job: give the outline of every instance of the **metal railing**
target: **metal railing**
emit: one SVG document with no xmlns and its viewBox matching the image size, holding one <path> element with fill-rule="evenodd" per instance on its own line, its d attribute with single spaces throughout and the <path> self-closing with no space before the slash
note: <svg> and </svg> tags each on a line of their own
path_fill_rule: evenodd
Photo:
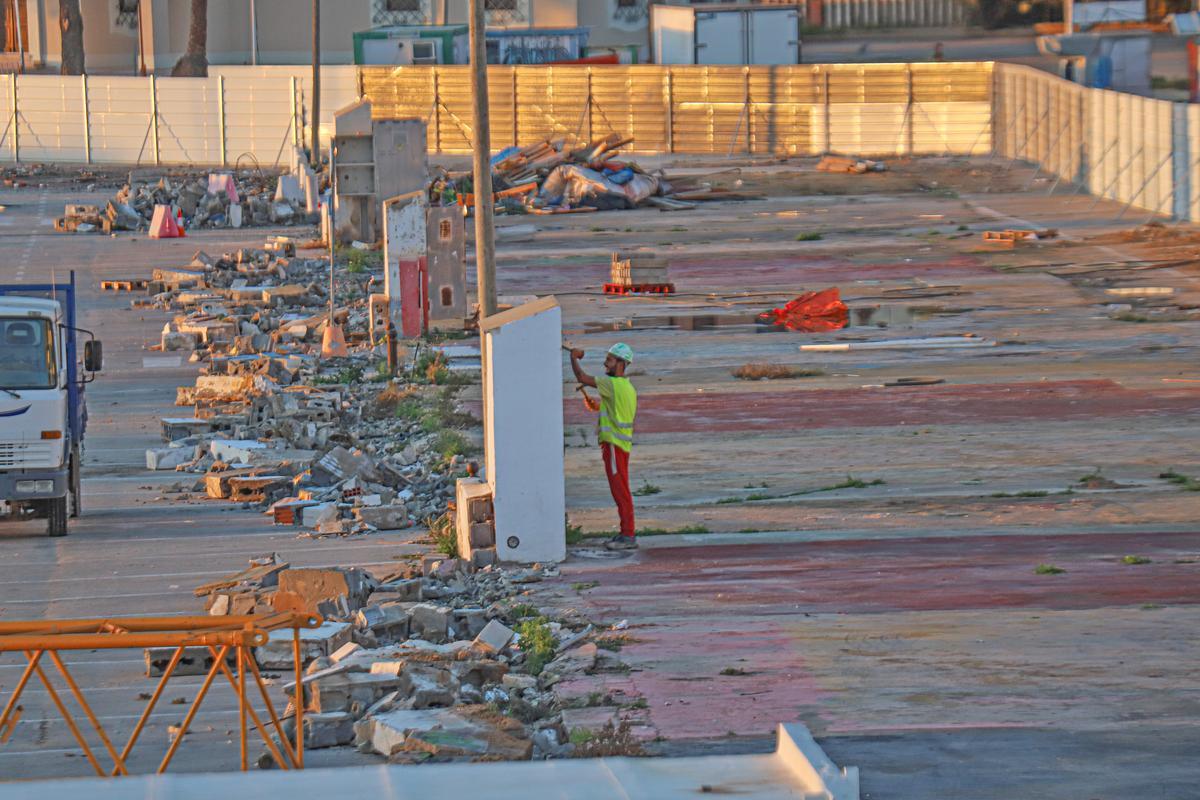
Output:
<svg viewBox="0 0 1200 800">
<path fill-rule="evenodd" d="M 18 703 L 33 677 L 37 677 L 98 776 L 128 776 L 127 761 L 187 648 L 206 648 L 214 661 L 156 771 L 166 771 L 218 674 L 223 674 L 237 695 L 240 726 L 240 764 L 243 771 L 248 769 L 248 720 L 252 722 L 280 769 L 304 769 L 304 701 L 299 689 L 292 702 L 295 716 L 294 740 L 285 735 L 283 723 L 273 704 L 252 650 L 267 642 L 270 631 L 291 629 L 296 687 L 304 685 L 299 630 L 318 627 L 323 621 L 317 615 L 283 613 L 260 616 L 206 616 L 14 621 L 0 622 L 0 653 L 23 653 L 28 663 L 0 715 L 0 745 L 13 736 L 24 708 Z M 119 752 L 59 653 L 68 651 L 156 648 L 175 648 L 171 658 L 124 746 Z M 44 656 L 53 665 L 112 761 L 111 769 L 104 767 L 43 666 Z M 246 684 L 249 673 L 258 689 L 275 739 L 251 702 Z M 234 670 L 226 662 L 232 653 Z"/>
</svg>

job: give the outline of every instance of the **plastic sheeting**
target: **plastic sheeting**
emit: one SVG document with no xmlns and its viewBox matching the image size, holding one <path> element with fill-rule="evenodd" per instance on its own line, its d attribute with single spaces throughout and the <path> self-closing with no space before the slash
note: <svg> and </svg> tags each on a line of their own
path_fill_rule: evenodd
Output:
<svg viewBox="0 0 1200 800">
<path fill-rule="evenodd" d="M 541 186 L 540 197 L 548 207 L 558 205 L 571 208 L 583 205 L 590 206 L 603 210 L 628 208 L 633 205 L 626 191 L 626 187 L 615 184 L 599 172 L 586 167 L 568 164 L 556 167 L 547 177 Z"/>
<path fill-rule="evenodd" d="M 848 323 L 848 308 L 840 298 L 840 291 L 835 287 L 820 291 L 807 292 L 797 297 L 781 308 L 771 309 L 759 315 L 759 321 L 771 324 L 784 326 L 790 330 L 801 332 L 825 332 L 843 329 Z"/>
</svg>

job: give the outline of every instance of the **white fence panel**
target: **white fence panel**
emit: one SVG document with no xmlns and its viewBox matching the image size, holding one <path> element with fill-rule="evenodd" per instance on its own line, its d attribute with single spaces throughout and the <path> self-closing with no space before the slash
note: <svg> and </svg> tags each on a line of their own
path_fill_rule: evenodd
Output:
<svg viewBox="0 0 1200 800">
<path fill-rule="evenodd" d="M 0 75 L 0 121 L 0 160 L 16 160 L 17 134 L 12 101 L 14 90 L 13 83 L 16 77 L 13 73 L 5 75 Z"/>
<path fill-rule="evenodd" d="M 18 130 L 21 159 L 25 161 L 58 161 L 81 162 L 86 160 L 86 140 L 82 77 L 65 78 L 60 76 L 22 75 L 17 78 Z"/>
<path fill-rule="evenodd" d="M 1186 202 L 1188 217 L 1191 221 L 1200 221 L 1200 105 L 1194 104 L 1188 104 L 1185 112 L 1187 129 L 1186 142 L 1186 174 L 1189 185 L 1189 192 Z"/>
<path fill-rule="evenodd" d="M 89 76 L 87 90 L 91 157 L 93 162 L 126 164 L 153 163 L 154 153 L 152 104 L 150 98 L 150 84 L 148 79 L 131 77 Z"/>
<path fill-rule="evenodd" d="M 222 162 L 219 93 L 219 83 L 217 78 L 162 78 L 157 80 L 158 138 L 161 164 L 218 164 Z"/>
<path fill-rule="evenodd" d="M 973 13 L 973 5 L 963 0 L 825 0 L 822 7 L 822 25 L 828 29 L 895 27 L 939 27 L 964 25 Z"/>
<path fill-rule="evenodd" d="M 239 163 L 244 155 L 263 167 L 280 165 L 288 161 L 286 148 L 291 147 L 294 141 L 292 79 L 285 75 L 264 77 L 250 77 L 237 80 L 225 79 L 225 103 L 226 145 L 228 163 Z"/>
<path fill-rule="evenodd" d="M 985 155 L 991 152 L 992 144 L 991 130 L 992 104 L 988 102 L 967 103 L 963 102 L 915 102 L 911 116 L 913 152 L 919 154 L 943 154 Z"/>
<path fill-rule="evenodd" d="M 264 78 L 288 83 L 294 79 L 296 88 L 296 110 L 300 132 L 297 140 L 304 143 L 311 142 L 310 124 L 311 110 L 311 68 L 300 66 L 211 66 L 209 72 L 210 76 L 224 76 L 226 92 L 248 81 L 260 81 Z M 328 148 L 333 130 L 334 113 L 355 101 L 359 98 L 359 85 L 357 68 L 351 65 L 322 66 L 321 75 L 320 120 L 322 149 Z"/>
</svg>

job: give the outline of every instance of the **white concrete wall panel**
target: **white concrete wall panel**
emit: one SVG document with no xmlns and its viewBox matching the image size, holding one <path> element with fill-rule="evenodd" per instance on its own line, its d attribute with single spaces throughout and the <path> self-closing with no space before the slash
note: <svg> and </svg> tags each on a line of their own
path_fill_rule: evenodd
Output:
<svg viewBox="0 0 1200 800">
<path fill-rule="evenodd" d="M 218 79 L 213 78 L 156 79 L 160 161 L 165 164 L 218 163 L 222 161 Z"/>
<path fill-rule="evenodd" d="M 480 325 L 485 333 L 485 430 L 487 438 L 487 479 L 493 490 L 497 554 L 501 560 L 526 563 L 562 560 L 565 556 L 565 489 L 563 443 L 563 362 L 561 352 L 561 310 L 553 297 L 547 297 L 485 319 Z"/>
<path fill-rule="evenodd" d="M 959 26 L 969 21 L 975 7 L 969 0 L 825 0 L 822 9 L 822 26 L 828 29 L 894 27 L 940 27 Z"/>
<path fill-rule="evenodd" d="M 17 78 L 18 130 L 21 158 L 30 161 L 56 161 L 79 162 L 85 161 L 85 123 L 82 80 L 78 77 L 64 78 L 60 76 L 22 75 Z"/>
<path fill-rule="evenodd" d="M 89 76 L 87 90 L 90 143 L 92 160 L 97 163 L 131 164 L 153 162 L 152 119 L 148 79 L 131 77 Z"/>
</svg>

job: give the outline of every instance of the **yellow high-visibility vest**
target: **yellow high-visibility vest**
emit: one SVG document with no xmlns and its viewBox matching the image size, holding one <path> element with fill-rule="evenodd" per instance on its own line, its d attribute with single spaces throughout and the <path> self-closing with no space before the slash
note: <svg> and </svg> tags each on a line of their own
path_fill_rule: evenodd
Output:
<svg viewBox="0 0 1200 800">
<path fill-rule="evenodd" d="M 598 427 L 600 443 L 607 442 L 627 452 L 632 451 L 634 422 L 637 406 L 637 393 L 631 382 L 625 377 L 610 377 L 605 375 L 595 377 L 601 399 Z"/>
</svg>

